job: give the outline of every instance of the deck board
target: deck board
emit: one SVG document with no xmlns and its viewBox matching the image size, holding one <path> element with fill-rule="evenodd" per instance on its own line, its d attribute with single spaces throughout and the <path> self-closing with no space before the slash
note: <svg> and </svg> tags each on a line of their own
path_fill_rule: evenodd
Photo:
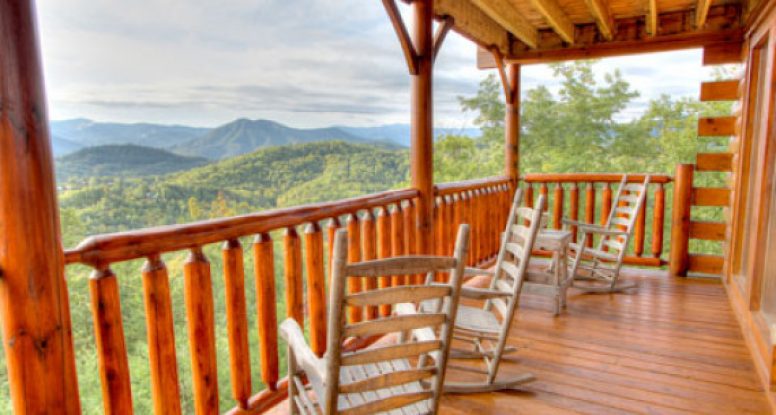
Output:
<svg viewBox="0 0 776 415">
<path fill-rule="evenodd" d="M 587 295 L 570 292 L 567 311 L 556 317 L 552 316 L 549 302 L 540 297 L 524 294 L 510 334 L 510 343 L 521 348 L 515 355 L 517 361 L 502 364 L 502 375 L 530 372 L 536 375 L 537 381 L 524 386 L 522 391 L 475 395 L 445 396 L 442 401 L 443 413 L 519 414 L 564 414 L 571 413 L 594 414 L 732 414 L 768 414 L 770 409 L 722 285 L 714 280 L 669 278 L 663 272 L 628 270 L 624 279 L 638 281 L 639 289 L 631 293 L 608 295 Z M 450 370 L 449 377 L 457 380 L 476 379 L 476 374 Z"/>
<path fill-rule="evenodd" d="M 446 395 L 442 401 L 441 414 L 768 414 L 770 409 L 722 285 L 711 279 L 671 278 L 659 271 L 626 269 L 624 279 L 636 281 L 639 289 L 631 293 L 608 295 L 585 295 L 570 291 L 567 311 L 553 318 L 550 303 L 543 298 L 528 294 L 524 295 L 511 330 L 509 344 L 519 348 L 512 361 L 503 362 L 501 376 L 530 372 L 536 375 L 537 381 L 525 385 L 521 391 L 468 395 Z M 447 372 L 451 380 L 474 380 L 481 375 L 452 369 Z M 478 363 L 456 360 L 455 365 L 474 365 Z"/>
</svg>

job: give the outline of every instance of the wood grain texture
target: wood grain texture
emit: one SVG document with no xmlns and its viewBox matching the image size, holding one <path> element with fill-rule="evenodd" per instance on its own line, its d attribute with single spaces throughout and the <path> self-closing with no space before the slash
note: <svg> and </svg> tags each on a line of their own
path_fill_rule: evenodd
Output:
<svg viewBox="0 0 776 415">
<path fill-rule="evenodd" d="M 700 100 L 704 102 L 715 101 L 733 101 L 738 99 L 739 88 L 740 80 L 734 79 L 735 80 L 710 81 L 701 83 Z"/>
<path fill-rule="evenodd" d="M 517 413 L 558 415 L 585 414 L 622 414 L 639 413 L 728 415 L 729 414 L 768 414 L 770 409 L 722 285 L 718 280 L 670 278 L 665 271 L 625 268 L 622 272 L 623 282 L 637 282 L 638 292 L 613 296 L 579 294 L 571 289 L 567 310 L 555 319 L 547 314 L 547 298 L 528 293 L 521 295 L 520 307 L 512 324 L 507 344 L 518 347 L 517 361 L 504 363 L 501 368 L 504 377 L 530 370 L 538 380 L 521 386 L 521 392 L 445 395 L 441 400 L 440 413 L 455 415 L 481 414 L 508 415 Z M 450 368 L 446 377 L 451 381 L 477 381 L 481 374 Z M 271 415 L 286 413 L 288 403 L 280 403 Z M 464 363 L 455 360 L 456 365 L 471 367 L 479 362 Z M 465 344 L 454 340 L 453 347 Z"/>
<path fill-rule="evenodd" d="M 224 269 L 224 279 L 227 325 L 229 344 L 230 371 L 232 388 L 232 396 L 241 408 L 248 408 L 249 399 L 251 395 L 251 368 L 248 337 L 248 324 L 245 294 L 245 281 L 242 245 L 237 239 L 224 242 L 222 249 L 222 257 Z"/>
<path fill-rule="evenodd" d="M 698 153 L 696 157 L 696 171 L 704 171 L 727 172 L 732 171 L 733 157 L 735 156 L 731 153 Z"/>
<path fill-rule="evenodd" d="M 259 337 L 258 344 L 262 379 L 265 385 L 272 391 L 277 390 L 277 385 L 279 373 L 278 362 L 278 344 L 276 299 L 273 242 L 269 233 L 257 235 L 253 244 L 255 284 L 257 296 L 257 321 Z"/>
<path fill-rule="evenodd" d="M 700 137 L 713 136 L 730 136 L 735 134 L 735 125 L 738 117 L 729 116 L 724 117 L 703 117 L 698 120 L 698 134 Z"/>
<path fill-rule="evenodd" d="M 326 300 L 325 279 L 323 237 L 320 227 L 317 222 L 313 222 L 306 227 L 304 237 L 305 241 L 305 266 L 307 273 L 307 287 L 308 309 L 310 325 L 310 344 L 313 351 L 320 357 L 325 353 L 327 328 L 326 327 Z"/>
<path fill-rule="evenodd" d="M 11 404 L 15 413 L 81 413 L 67 289 L 64 276 L 59 217 L 57 205 L 53 160 L 33 1 L 0 1 L 0 143 L 0 267 L 2 274 L 0 285 L 0 320 Z"/>
<path fill-rule="evenodd" d="M 295 227 L 290 227 L 286 229 L 283 239 L 283 247 L 285 294 L 287 317 L 295 319 L 304 328 L 304 316 L 302 262 L 301 253 L 301 241 Z"/>
<path fill-rule="evenodd" d="M 199 415 L 219 413 L 219 405 L 215 335 L 214 307 L 213 298 L 210 264 L 200 248 L 193 248 L 184 265 L 184 295 L 185 299 L 190 358 L 191 358 L 193 396 L 195 413 Z"/>
<path fill-rule="evenodd" d="M 142 272 L 143 288 L 151 377 L 151 392 L 155 414 L 181 414 L 180 393 L 176 352 L 173 313 L 167 268 L 158 256 L 153 256 L 144 264 Z"/>
<path fill-rule="evenodd" d="M 361 209 L 367 209 L 417 197 L 419 193 L 414 189 L 389 191 L 337 201 L 305 205 L 296 207 L 269 210 L 256 213 L 178 225 L 162 226 L 111 234 L 98 235 L 88 238 L 73 250 L 66 252 L 66 262 L 88 264 L 120 261 L 145 257 L 150 255 L 183 250 L 203 245 L 255 234 L 259 234 L 315 221 L 333 218 Z"/>
<path fill-rule="evenodd" d="M 133 412 L 129 367 L 123 329 L 118 282 L 116 276 L 109 268 L 95 270 L 92 274 L 89 282 L 92 312 L 94 316 L 94 329 L 102 389 L 103 406 L 105 414 L 124 414 Z"/>
<path fill-rule="evenodd" d="M 670 273 L 674 276 L 681 276 L 686 275 L 689 267 L 689 237 L 690 231 L 691 209 L 692 188 L 694 173 L 694 165 L 690 164 L 682 164 L 677 165 L 675 177 L 672 213 L 670 247 Z"/>
</svg>

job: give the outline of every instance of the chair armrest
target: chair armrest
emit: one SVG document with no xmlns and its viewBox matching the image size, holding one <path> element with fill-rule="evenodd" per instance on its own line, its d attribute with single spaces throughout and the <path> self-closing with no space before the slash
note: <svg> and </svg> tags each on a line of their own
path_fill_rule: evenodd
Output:
<svg viewBox="0 0 776 415">
<path fill-rule="evenodd" d="M 478 276 L 482 275 L 491 277 L 494 276 L 494 272 L 489 270 L 482 269 L 470 267 L 466 267 L 464 270 L 464 276 Z"/>
<path fill-rule="evenodd" d="M 629 232 L 613 229 L 608 229 L 600 227 L 596 227 L 580 226 L 579 230 L 583 232 L 609 236 L 627 236 Z"/>
<path fill-rule="evenodd" d="M 568 225 L 573 226 L 582 227 L 590 229 L 598 229 L 596 228 L 604 229 L 601 225 L 588 223 L 575 220 L 573 220 L 566 218 L 562 218 L 562 222 L 564 225 Z"/>
<path fill-rule="evenodd" d="M 280 326 L 280 335 L 288 344 L 293 353 L 296 365 L 306 373 L 311 382 L 314 379 L 322 382 L 325 377 L 325 370 L 323 360 L 317 357 L 306 342 L 303 332 L 297 321 L 288 317 Z"/>
<path fill-rule="evenodd" d="M 471 299 L 486 300 L 496 298 L 510 297 L 513 294 L 496 290 L 479 288 L 467 287 L 461 287 L 461 296 L 467 298 Z"/>
</svg>

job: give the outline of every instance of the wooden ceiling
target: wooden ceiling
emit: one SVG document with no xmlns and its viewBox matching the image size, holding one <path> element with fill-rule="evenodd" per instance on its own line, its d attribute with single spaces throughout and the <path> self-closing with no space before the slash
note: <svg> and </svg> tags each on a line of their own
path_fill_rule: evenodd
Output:
<svg viewBox="0 0 776 415">
<path fill-rule="evenodd" d="M 497 52 L 508 61 L 522 63 L 536 63 L 562 60 L 603 57 L 654 51 L 741 43 L 744 16 L 755 1 L 737 0 L 435 0 L 435 13 L 438 18 L 453 18 L 453 29 L 480 45 L 485 50 L 479 54 L 480 67 L 493 67 L 494 61 L 490 52 Z"/>
</svg>

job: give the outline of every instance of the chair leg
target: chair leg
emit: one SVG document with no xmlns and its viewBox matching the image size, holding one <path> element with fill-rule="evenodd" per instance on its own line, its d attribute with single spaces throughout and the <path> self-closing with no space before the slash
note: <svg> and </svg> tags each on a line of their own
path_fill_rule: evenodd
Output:
<svg viewBox="0 0 776 415">
<path fill-rule="evenodd" d="M 535 380 L 535 375 L 528 373 L 514 376 L 509 379 L 503 380 L 497 380 L 493 382 L 445 382 L 443 389 L 444 393 L 453 394 L 487 393 L 492 392 L 508 390 L 516 390 L 520 386 L 528 382 Z"/>
</svg>

